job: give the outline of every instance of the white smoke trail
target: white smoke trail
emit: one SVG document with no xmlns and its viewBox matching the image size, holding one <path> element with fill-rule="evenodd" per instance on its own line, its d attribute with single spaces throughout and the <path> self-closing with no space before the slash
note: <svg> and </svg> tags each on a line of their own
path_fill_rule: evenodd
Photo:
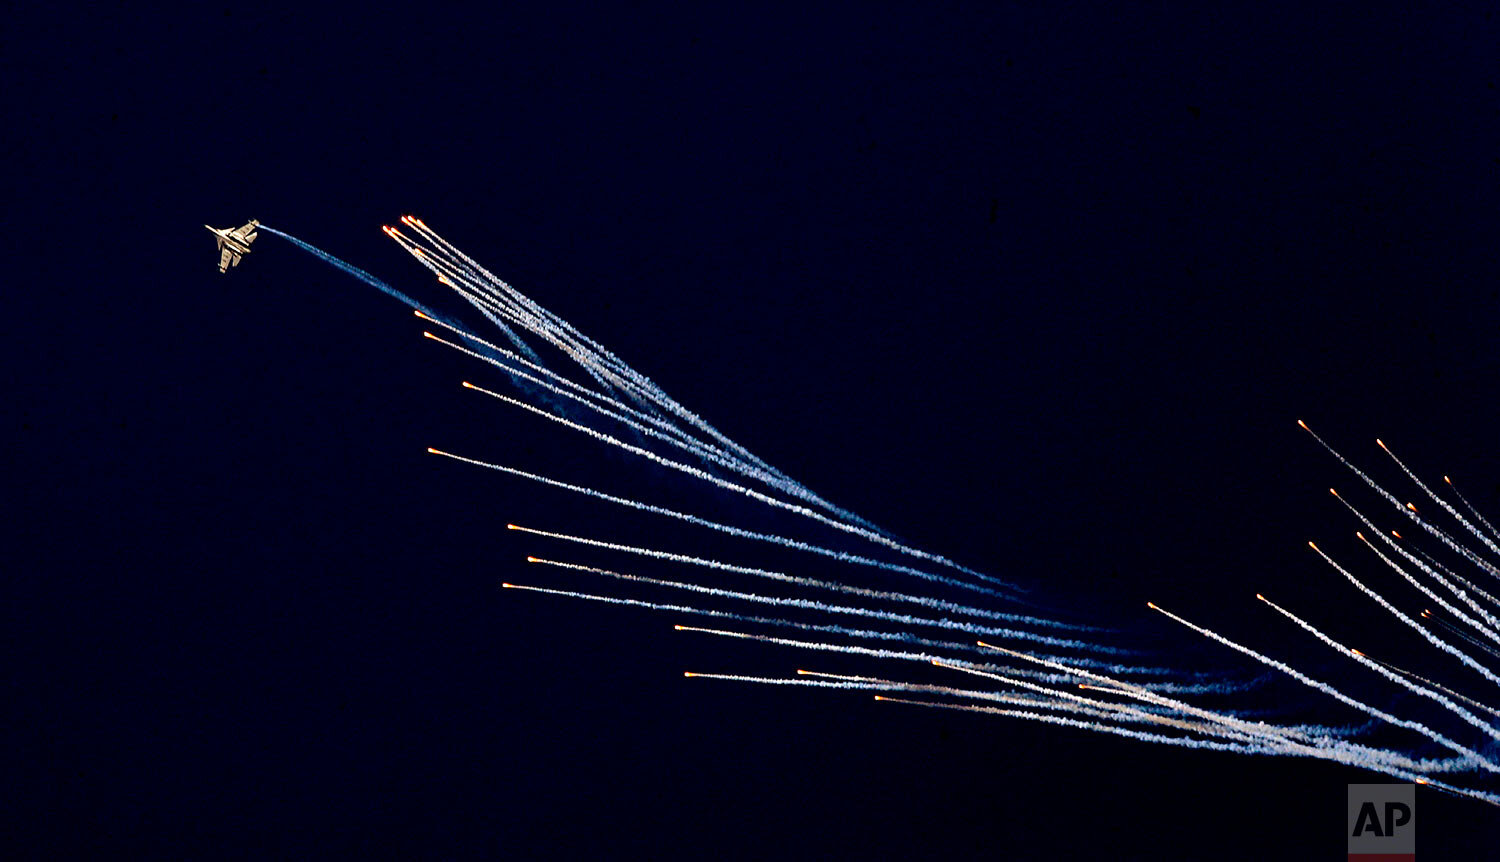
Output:
<svg viewBox="0 0 1500 862">
<path fill-rule="evenodd" d="M 1248 656 L 1291 677 L 1301 683 L 1334 699 L 1391 725 L 1411 730 L 1447 748 L 1455 753 L 1479 763 L 1486 763 L 1483 755 L 1418 722 L 1403 719 L 1346 695 L 1335 687 L 1314 679 L 1284 663 L 1271 658 L 1222 636 L 1211 630 L 1197 625 L 1152 603 L 1148 603 L 1149 608 L 1212 640 Z M 1257 593 L 1257 599 L 1265 601 L 1264 597 Z"/>
<path fill-rule="evenodd" d="M 407 223 L 469 265 L 489 282 L 531 309 L 539 315 L 548 318 L 559 328 L 591 346 L 605 361 L 622 370 L 634 374 L 629 366 L 601 345 L 585 336 L 565 320 L 548 312 L 487 270 L 470 257 L 426 226 L 421 220 L 414 217 L 408 217 Z M 650 380 L 642 375 L 636 375 L 645 388 L 659 395 L 666 402 L 661 405 L 746 458 L 765 468 L 775 470 L 771 466 L 731 440 L 699 417 L 670 398 Z"/>
<path fill-rule="evenodd" d="M 513 398 L 464 382 L 465 386 L 599 440 L 668 468 L 697 478 L 719 487 L 741 494 L 770 506 L 791 512 L 915 557 L 951 567 L 987 582 L 1009 587 L 1007 583 L 959 565 L 943 557 L 910 547 L 873 531 L 838 521 L 806 507 L 786 502 L 720 478 L 698 468 L 668 459 L 653 452 L 624 442 L 612 436 L 556 415 Z"/>
<path fill-rule="evenodd" d="M 1477 538 L 1490 549 L 1492 553 L 1500 554 L 1500 548 L 1487 536 L 1476 528 L 1460 513 L 1434 492 L 1413 473 L 1378 437 L 1376 443 L 1382 450 L 1386 452 L 1404 473 L 1422 490 L 1452 516 L 1471 534 Z"/>
<path fill-rule="evenodd" d="M 547 311 L 484 269 L 417 219 L 407 217 L 402 220 L 472 268 L 469 284 L 487 294 L 502 299 L 501 312 L 519 303 L 534 314 L 518 316 L 517 321 L 557 345 L 599 380 L 599 373 L 608 376 L 614 385 L 633 393 L 637 399 L 675 414 L 742 456 L 748 464 L 761 468 L 784 482 L 786 488 L 796 488 L 794 495 L 803 498 L 845 520 L 871 527 L 866 521 L 853 513 L 828 503 L 731 440 L 670 398 L 650 380 L 633 369 L 600 345 L 583 335 L 561 318 Z M 390 230 L 389 234 L 400 240 L 397 232 Z M 418 260 L 432 260 L 427 255 Z"/>
<path fill-rule="evenodd" d="M 1379 531 L 1367 517 L 1334 492 L 1334 496 L 1391 549 L 1395 551 L 1429 577 L 1444 587 L 1457 598 L 1489 623 L 1489 627 L 1456 608 L 1408 573 L 1392 560 L 1373 546 L 1362 533 L 1356 531 L 1356 536 L 1390 567 L 1420 591 L 1451 613 L 1483 634 L 1500 643 L 1500 633 L 1491 628 L 1500 625 L 1500 621 L 1468 596 L 1467 592 L 1404 549 L 1384 533 Z"/>
<path fill-rule="evenodd" d="M 853 628 L 835 624 L 802 622 L 780 618 L 759 616 L 720 610 L 558 589 L 516 584 L 507 582 L 502 584 L 503 588 L 550 595 L 605 604 L 703 616 L 720 619 L 827 634 L 835 634 L 857 639 L 893 641 L 914 646 L 944 649 L 955 649 L 973 653 L 982 652 L 971 645 L 921 637 L 904 632 L 893 632 Z M 1059 681 L 1059 674 L 1043 674 L 1014 668 L 1015 673 L 1034 673 L 1035 678 Z"/>
<path fill-rule="evenodd" d="M 1451 550 L 1490 573 L 1500 578 L 1500 571 L 1486 561 L 1456 542 L 1444 532 L 1419 515 L 1411 504 L 1404 504 L 1358 468 L 1308 427 L 1302 420 L 1298 420 L 1298 424 L 1343 465 L 1404 515 L 1436 538 Z"/>
<path fill-rule="evenodd" d="M 1060 647 L 1088 650 L 1096 648 L 1086 642 L 1052 637 L 1014 629 L 1004 629 L 943 619 L 934 619 L 852 606 L 834 605 L 808 599 L 782 598 L 617 572 L 601 568 L 528 557 L 528 561 L 628 581 L 752 603 L 855 616 L 908 625 L 925 626 L 982 635 L 986 634 Z"/>
<path fill-rule="evenodd" d="M 1411 692 L 1435 701 L 1466 722 L 1481 730 L 1493 739 L 1500 740 L 1500 731 L 1442 694 L 1429 690 L 1410 682 L 1369 660 L 1361 653 L 1335 640 L 1294 614 L 1267 599 L 1261 598 L 1263 602 L 1332 648 Z M 1485 762 L 1485 768 L 1500 774 L 1500 765 Z"/>
<path fill-rule="evenodd" d="M 575 485 L 495 463 L 477 460 L 430 448 L 428 452 L 480 467 L 493 470 L 653 514 L 676 519 L 738 537 L 774 544 L 787 548 L 820 555 L 852 565 L 869 566 L 999 598 L 1005 598 L 1006 594 L 981 585 L 959 580 L 913 568 L 832 549 L 774 534 L 749 530 L 709 520 L 701 517 L 606 493 L 585 486 Z M 1080 630 L 1103 631 L 1095 627 L 1081 626 L 1068 626 Z"/>
<path fill-rule="evenodd" d="M 1443 599 L 1419 581 L 1393 560 L 1378 549 L 1360 532 L 1356 532 L 1356 536 L 1391 569 L 1428 597 L 1432 599 L 1447 611 L 1500 644 L 1500 632 L 1495 631 L 1493 626 L 1500 625 L 1500 621 L 1477 604 L 1467 598 L 1463 590 L 1457 588 L 1441 576 L 1422 565 L 1412 557 L 1406 554 L 1408 561 L 1416 565 L 1431 577 L 1450 589 L 1458 597 L 1489 622 L 1488 626 L 1473 619 Z M 1390 546 L 1399 551 L 1402 550 L 1392 542 Z"/>
<path fill-rule="evenodd" d="M 1500 538 L 1500 533 L 1457 489 L 1451 478 L 1445 475 L 1443 478 L 1445 483 L 1449 485 L 1455 496 L 1470 514 L 1487 529 L 1492 537 Z"/>
<path fill-rule="evenodd" d="M 795 493 L 795 489 L 784 487 L 785 483 L 775 477 L 745 465 L 701 444 L 682 440 L 648 426 L 628 416 L 582 397 L 518 369 L 511 367 L 500 361 L 441 338 L 425 331 L 424 337 L 464 354 L 488 363 L 515 377 L 523 379 L 563 397 L 592 411 L 629 427 L 641 434 L 692 454 L 706 462 L 737 472 L 772 486 L 786 493 Z M 602 400 L 604 396 L 595 395 Z"/>
<path fill-rule="evenodd" d="M 1500 772 L 1496 761 L 1419 722 L 1402 719 L 1348 696 L 1334 687 L 1150 605 L 1174 620 L 1381 722 L 1419 734 L 1458 756 L 1428 761 L 1339 738 L 1360 731 L 1315 724 L 1276 725 L 1194 705 L 1172 695 L 1203 693 L 1221 696 L 1245 689 L 1196 675 L 1163 672 L 1164 679 L 1140 680 L 1171 669 L 1135 667 L 1096 656 L 1136 653 L 1091 639 L 1061 638 L 973 621 L 979 619 L 1076 631 L 1098 629 L 981 608 L 914 593 L 886 591 L 563 534 L 528 532 L 601 548 L 780 581 L 793 586 L 929 607 L 970 619 L 931 618 L 880 608 L 838 604 L 802 597 L 780 597 L 541 560 L 549 564 L 658 588 L 688 591 L 702 596 L 827 615 L 849 615 L 895 624 L 902 628 L 927 627 L 1023 640 L 1093 654 L 1076 657 L 1039 656 L 994 648 L 1045 670 L 976 664 L 949 654 L 977 652 L 974 645 L 893 632 L 537 587 L 511 587 L 584 600 L 703 616 L 854 639 L 887 640 L 940 654 L 682 626 L 677 628 L 795 648 L 905 661 L 922 661 L 996 681 L 1003 690 L 989 691 L 866 678 L 780 679 L 743 674 L 706 674 L 707 678 L 759 684 L 915 692 L 1004 703 L 1021 709 L 903 701 L 1063 724 L 1165 744 L 1251 753 L 1317 757 L 1418 781 L 1495 803 L 1495 795 L 1426 780 L 1428 774 L 1478 770 Z M 729 439 L 611 352 L 497 277 L 414 218 L 405 218 L 416 239 L 389 228 L 387 234 L 501 331 L 516 350 L 502 348 L 432 315 L 423 315 L 459 335 L 465 344 L 433 339 L 500 369 L 533 398 L 539 390 L 585 408 L 590 418 L 578 423 L 539 407 L 466 383 L 466 387 L 527 410 L 656 464 L 966 577 L 953 578 L 770 533 L 757 532 L 511 468 L 431 450 L 451 458 L 734 536 L 906 575 L 1007 600 L 1015 600 L 988 584 L 1021 593 L 1020 588 L 902 542 L 854 514 L 833 506 Z M 1500 644 L 1500 617 L 1474 598 L 1500 608 L 1500 600 L 1433 560 L 1426 564 L 1376 530 L 1377 534 L 1413 571 L 1359 536 L 1386 565 L 1462 624 Z M 1500 716 L 1500 711 L 1444 686 L 1351 650 L 1260 595 L 1261 600 L 1341 653 L 1499 740 L 1500 734 L 1465 707 Z M 1487 573 L 1500 578 L 1500 568 L 1390 494 L 1299 421 L 1337 460 L 1445 547 Z M 1499 685 L 1500 675 L 1425 627 L 1323 554 L 1350 582 L 1429 643 Z M 1433 491 L 1378 440 L 1400 469 L 1490 553 L 1500 555 L 1499 534 L 1454 487 L 1453 492 L 1472 520 Z M 526 341 L 527 335 L 554 346 L 600 388 L 582 385 L 550 369 Z M 623 425 L 655 446 L 682 450 L 705 467 L 678 461 L 600 430 L 600 420 Z M 291 237 L 287 238 L 334 265 L 423 312 L 404 295 L 366 273 Z M 1496 650 L 1424 611 L 1422 616 L 1492 656 Z M 1120 726 L 1135 722 L 1180 731 L 1181 737 Z M 724 478 L 725 471 L 762 485 L 784 498 Z M 1047 686 L 1080 684 L 1096 698 Z M 1427 583 L 1453 594 L 1452 602 Z"/>
<path fill-rule="evenodd" d="M 1069 624 L 984 609 L 926 596 L 891 591 L 877 590 L 798 576 L 762 568 L 736 565 L 715 560 L 619 543 L 615 543 L 563 533 L 507 524 L 508 529 L 559 540 L 657 559 L 779 581 L 812 588 L 829 590 L 869 598 L 914 604 L 985 619 L 1042 625 L 1066 630 L 1076 628 Z M 1104 651 L 1116 654 L 1135 654 L 1111 648 Z"/>
<path fill-rule="evenodd" d="M 1125 737 L 1142 741 L 1205 750 L 1213 750 L 1252 754 L 1280 754 L 1276 749 L 1267 746 L 1197 739 L 1144 732 L 1096 722 L 1031 712 L 961 704 L 922 701 L 876 696 L 880 701 L 927 707 L 950 709 L 984 714 L 1014 717 Z"/>
<path fill-rule="evenodd" d="M 1374 600 L 1393 616 L 1414 630 L 1430 643 L 1440 650 L 1453 656 L 1461 662 L 1496 684 L 1500 684 L 1500 676 L 1477 662 L 1466 654 L 1434 635 L 1424 627 L 1392 605 L 1382 596 L 1365 585 L 1357 578 L 1333 560 L 1313 543 L 1309 542 L 1309 546 L 1320 556 L 1362 592 Z M 1288 613 L 1267 600 L 1261 599 L 1283 613 Z M 1328 640 L 1329 643 L 1348 652 L 1347 648 Z M 1307 625 L 1308 630 L 1321 635 L 1317 630 Z"/>
<path fill-rule="evenodd" d="M 752 469 L 751 465 L 696 437 L 676 425 L 657 416 L 637 409 L 612 396 L 597 392 L 573 381 L 539 364 L 514 355 L 508 351 L 453 325 L 430 317 L 418 311 L 418 317 L 448 329 L 466 340 L 482 346 L 520 364 L 530 370 L 543 375 L 583 397 L 593 399 L 612 409 L 628 414 L 639 421 L 647 423 L 661 431 L 674 436 L 684 444 L 693 448 L 709 451 Z M 478 358 L 489 361 L 488 357 L 479 354 Z"/>
<path fill-rule="evenodd" d="M 1500 709 L 1488 706 L 1436 682 L 1404 669 L 1391 663 L 1374 657 L 1361 651 L 1355 650 L 1355 652 L 1408 679 L 1438 691 L 1473 708 L 1490 713 L 1500 719 Z"/>
</svg>

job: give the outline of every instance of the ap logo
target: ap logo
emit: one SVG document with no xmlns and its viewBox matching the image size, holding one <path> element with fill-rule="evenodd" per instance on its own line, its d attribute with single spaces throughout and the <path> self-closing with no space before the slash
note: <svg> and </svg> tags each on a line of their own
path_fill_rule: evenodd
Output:
<svg viewBox="0 0 1500 862">
<path fill-rule="evenodd" d="M 1348 862 L 1408 862 L 1415 859 L 1415 784 L 1349 784 L 1348 789 L 1348 816 L 1347 820 Z"/>
</svg>

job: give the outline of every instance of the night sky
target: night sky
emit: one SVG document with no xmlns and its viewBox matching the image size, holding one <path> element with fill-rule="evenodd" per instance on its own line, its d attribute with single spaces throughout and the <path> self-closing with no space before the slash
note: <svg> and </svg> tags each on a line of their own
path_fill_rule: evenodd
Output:
<svg viewBox="0 0 1500 862">
<path fill-rule="evenodd" d="M 198 4 L 178 14 L 115 6 L 14 10 L 0 49 L 10 435 L 5 795 L 5 840 L 34 856 L 397 856 L 545 858 L 1339 858 L 1347 783 L 1385 778 L 1327 764 L 1173 750 L 1013 720 L 874 704 L 868 696 L 683 680 L 684 669 L 786 675 L 808 657 L 673 632 L 674 617 L 501 591 L 500 581 L 548 582 L 524 557 L 560 547 L 503 530 L 506 521 L 670 547 L 688 534 L 597 504 L 425 455 L 434 445 L 645 498 L 679 500 L 682 481 L 459 388 L 461 379 L 504 380 L 423 340 L 408 310 L 269 234 L 225 277 L 204 227 L 259 220 L 328 250 L 448 313 L 465 309 L 378 230 L 409 211 L 661 384 L 675 398 L 815 491 L 923 546 L 1033 587 L 1052 607 L 1149 631 L 1172 625 L 1144 607 L 1150 599 L 1276 652 L 1358 677 L 1252 598 L 1259 591 L 1377 647 L 1393 626 L 1305 547 L 1313 538 L 1360 562 L 1350 520 L 1324 489 L 1354 482 L 1294 424 L 1300 417 L 1360 462 L 1381 467 L 1378 435 L 1427 476 L 1452 475 L 1482 511 L 1500 515 L 1499 263 L 1500 25 L 1486 4 L 1241 5 L 1240 11 L 1061 2 L 884 9 L 786 6 L 692 12 L 546 4 L 464 15 L 416 5 L 316 13 L 285 4 Z M 1424 858 L 1483 858 L 1500 836 L 1495 808 L 1422 792 L 1418 841 Z M 1184 667 L 1228 661 L 1211 643 L 1174 640 Z M 755 521 L 751 505 L 705 495 L 705 513 Z"/>
</svg>

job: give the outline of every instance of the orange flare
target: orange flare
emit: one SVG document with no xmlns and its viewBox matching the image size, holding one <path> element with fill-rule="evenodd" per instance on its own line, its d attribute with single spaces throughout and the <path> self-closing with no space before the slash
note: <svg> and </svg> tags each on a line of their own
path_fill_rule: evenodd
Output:
<svg viewBox="0 0 1500 862">
<path fill-rule="evenodd" d="M 516 525 L 507 523 L 506 529 L 510 530 L 514 530 L 521 529 Z"/>
<path fill-rule="evenodd" d="M 1257 593 L 1256 596 L 1257 599 L 1262 601 L 1266 601 L 1265 597 L 1261 593 Z"/>
<path fill-rule="evenodd" d="M 527 556 L 526 561 L 530 563 L 534 563 L 541 562 L 540 559 L 533 556 Z"/>
<path fill-rule="evenodd" d="M 1159 610 L 1161 609 L 1152 602 L 1148 601 L 1147 604 L 1148 608 L 1155 610 Z"/>
<path fill-rule="evenodd" d="M 1306 424 L 1302 419 L 1297 420 L 1297 424 L 1305 430 L 1310 430 Z"/>
</svg>

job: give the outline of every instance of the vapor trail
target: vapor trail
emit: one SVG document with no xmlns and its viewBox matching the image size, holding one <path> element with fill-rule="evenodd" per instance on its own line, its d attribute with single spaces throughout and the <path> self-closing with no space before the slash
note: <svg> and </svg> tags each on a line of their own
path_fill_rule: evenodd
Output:
<svg viewBox="0 0 1500 862">
<path fill-rule="evenodd" d="M 849 564 L 874 567 L 895 573 L 909 575 L 953 587 L 1005 599 L 1006 594 L 981 585 L 875 559 L 826 548 L 775 534 L 753 531 L 713 521 L 697 516 L 634 500 L 605 493 L 589 487 L 571 484 L 507 466 L 465 457 L 429 447 L 428 452 L 473 465 L 493 470 L 653 514 L 676 519 L 738 537 L 774 544 L 787 548 L 816 554 Z M 1078 626 L 1078 630 L 1099 630 L 1092 627 Z"/>
<path fill-rule="evenodd" d="M 1020 603 L 1024 589 L 907 543 L 849 511 L 833 505 L 732 440 L 667 395 L 657 384 L 563 319 L 499 278 L 419 220 L 402 217 L 412 236 L 389 226 L 385 233 L 496 328 L 515 349 L 501 347 L 438 315 L 369 273 L 275 228 L 260 227 L 415 310 L 417 315 L 458 335 L 458 343 L 424 332 L 430 339 L 498 368 L 521 393 L 518 399 L 467 383 L 463 385 L 672 471 L 811 521 L 814 529 L 835 531 L 948 571 L 942 574 L 842 550 L 830 539 L 811 541 L 750 529 L 507 466 L 430 449 L 432 453 L 645 513 L 706 528 L 722 536 L 808 553 L 851 566 L 823 579 L 563 533 L 513 527 L 526 533 L 623 553 L 778 582 L 793 594 L 778 596 L 529 557 L 533 562 L 655 589 L 683 591 L 707 601 L 770 606 L 797 619 L 536 586 L 502 585 L 507 588 L 614 605 L 693 615 L 807 633 L 837 642 L 678 625 L 678 630 L 873 660 L 929 663 L 994 683 L 965 687 L 798 671 L 815 679 L 782 679 L 746 673 L 687 674 L 693 677 L 766 685 L 917 693 L 1008 705 L 1016 708 L 878 697 L 883 700 L 1039 721 L 1168 745 L 1243 753 L 1320 758 L 1359 767 L 1498 804 L 1497 794 L 1429 780 L 1431 774 L 1500 772 L 1493 743 L 1478 751 L 1453 740 L 1443 727 L 1461 720 L 1500 742 L 1500 729 L 1469 710 L 1497 717 L 1499 709 L 1421 676 L 1354 651 L 1264 597 L 1257 598 L 1344 656 L 1442 708 L 1438 727 L 1388 713 L 1279 661 L 1149 604 L 1162 615 L 1375 720 L 1354 729 L 1313 722 L 1277 724 L 1252 719 L 1264 713 L 1218 707 L 1271 675 L 1240 684 L 1170 666 L 1137 666 L 1107 657 L 1143 654 L 1112 643 L 1121 632 L 1054 619 L 1002 611 L 949 600 L 942 589 L 959 589 L 1000 602 Z M 1500 616 L 1478 600 L 1500 609 L 1500 601 L 1418 548 L 1407 551 L 1340 496 L 1341 501 L 1395 556 L 1357 534 L 1383 563 L 1460 623 L 1500 645 Z M 1299 425 L 1350 471 L 1452 553 L 1494 577 L 1500 568 L 1480 554 L 1500 554 L 1500 533 L 1453 487 L 1464 514 L 1425 484 L 1378 439 L 1397 466 L 1463 528 L 1451 534 L 1393 496 L 1299 421 Z M 1500 675 L 1427 627 L 1312 546 L 1353 585 L 1432 646 L 1498 685 Z M 1418 734 L 1457 756 L 1418 760 L 1419 748 L 1387 749 L 1350 741 L 1379 723 Z M 924 627 L 1040 644 L 1079 656 L 1038 655 L 980 642 L 963 643 L 911 632 Z M 868 567 L 920 580 L 899 590 L 875 589 L 845 575 Z M 1421 617 L 1493 658 L 1496 648 L 1423 610 Z M 1028 665 L 1016 668 L 953 657 L 996 652 Z M 899 630 L 877 630 L 834 622 L 842 615 L 877 621 Z M 878 605 L 887 602 L 915 605 L 938 612 L 926 617 Z M 824 601 L 805 591 L 832 592 L 865 600 Z M 1025 629 L 1034 627 L 1076 634 L 1060 638 Z M 560 372 L 541 356 L 566 358 Z M 1462 539 L 1465 532 L 1484 547 L 1471 550 Z M 1205 705 L 1184 699 L 1191 694 L 1214 698 Z M 679 449 L 696 465 L 666 456 Z"/>
<path fill-rule="evenodd" d="M 782 598 L 617 572 L 600 568 L 529 557 L 528 561 L 580 571 L 612 578 L 751 603 L 793 608 L 833 614 L 849 615 L 902 624 L 940 628 L 974 634 L 999 636 L 1057 647 L 1085 650 L 1095 650 L 1099 648 L 1086 642 L 1070 639 L 1058 638 L 1020 630 L 997 628 L 972 623 L 927 618 L 892 612 L 846 605 L 834 605 L 814 600 L 794 598 Z"/>
<path fill-rule="evenodd" d="M 1393 606 L 1385 598 L 1368 587 L 1351 573 L 1334 561 L 1313 543 L 1309 542 L 1309 546 L 1359 590 L 1374 600 L 1393 616 L 1414 630 L 1435 647 L 1451 655 L 1467 666 L 1484 676 L 1492 682 L 1500 685 L 1500 677 L 1461 651 L 1434 635 L 1414 620 Z M 1268 600 L 1262 599 L 1269 605 L 1287 615 L 1292 616 Z M 1305 627 L 1322 637 L 1323 636 L 1310 626 Z M 1347 650 L 1329 639 L 1331 645 Z"/>
<path fill-rule="evenodd" d="M 1148 603 L 1149 607 L 1184 626 L 1214 641 L 1251 657 L 1334 699 L 1391 725 L 1401 727 L 1418 733 L 1456 753 L 1480 763 L 1486 762 L 1483 755 L 1418 722 L 1405 720 L 1344 694 L 1335 687 L 1314 679 L 1284 663 L 1271 658 L 1222 636 L 1211 630 L 1194 624 L 1152 603 Z M 1265 600 L 1257 593 L 1257 599 Z"/>
<path fill-rule="evenodd" d="M 859 587 L 789 574 L 762 568 L 736 565 L 715 560 L 619 543 L 615 543 L 574 535 L 508 524 L 508 529 L 559 540 L 657 559 L 779 581 L 812 588 L 829 590 L 876 599 L 915 604 L 986 619 L 1042 625 L 1068 630 L 1078 628 L 1069 624 L 978 608 L 927 596 Z"/>
<path fill-rule="evenodd" d="M 410 308 L 420 311 L 437 319 L 437 314 L 400 291 L 361 269 L 350 264 L 300 239 L 271 227 L 261 224 L 259 229 L 283 238 L 320 259 L 401 302 Z"/>
</svg>

